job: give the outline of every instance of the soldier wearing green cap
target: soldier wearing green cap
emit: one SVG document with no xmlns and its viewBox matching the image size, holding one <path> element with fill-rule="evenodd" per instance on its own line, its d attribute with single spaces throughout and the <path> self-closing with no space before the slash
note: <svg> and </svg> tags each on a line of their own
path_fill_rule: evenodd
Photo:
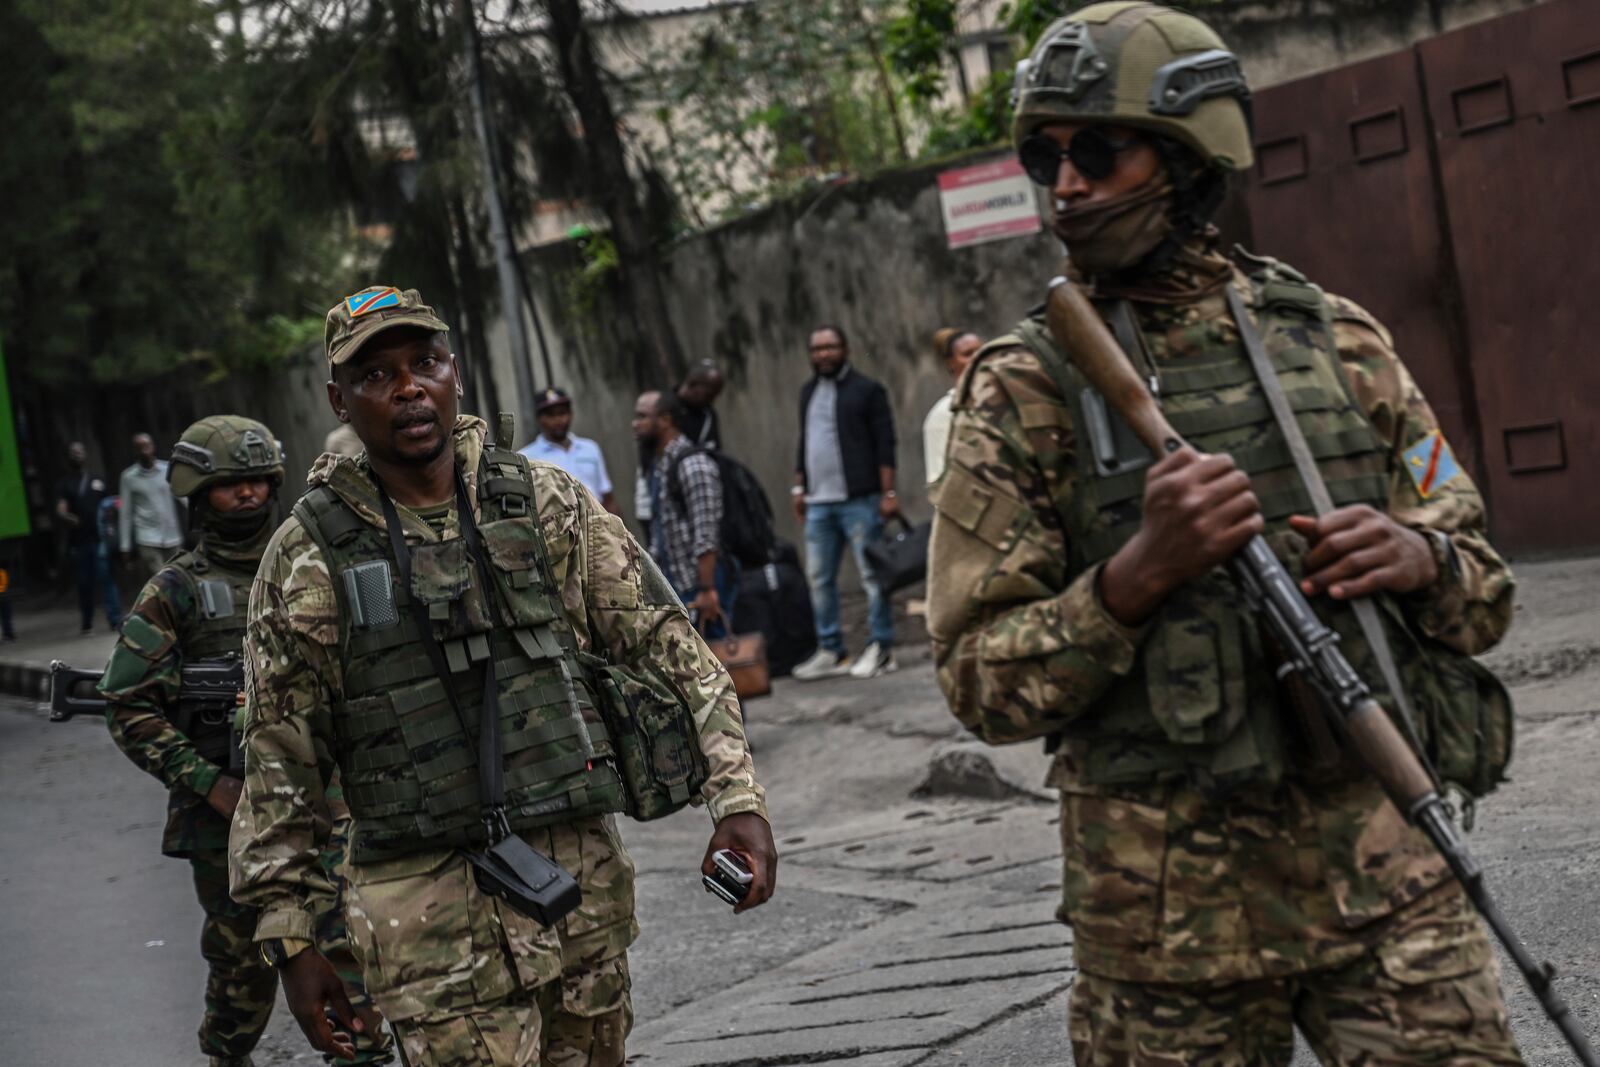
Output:
<svg viewBox="0 0 1600 1067">
<path fill-rule="evenodd" d="M 1068 272 L 1090 298 L 1175 427 L 1195 446 L 1152 458 L 1075 368 L 1038 314 L 983 347 L 960 381 L 930 547 L 929 620 L 940 683 L 959 721 L 991 744 L 1046 739 L 1062 801 L 1063 905 L 1080 971 L 1069 1002 L 1068 1033 L 1079 1067 L 1122 1064 L 1289 1064 L 1297 1025 L 1325 1064 L 1520 1064 L 1484 930 L 1442 861 L 1350 757 L 1247 610 L 1221 564 L 1261 532 L 1444 781 L 1477 798 L 1501 781 L 1509 751 L 1510 709 L 1500 685 L 1470 658 L 1499 640 L 1511 620 L 1512 576 L 1486 538 L 1483 500 L 1449 455 L 1433 414 L 1377 320 L 1278 261 L 1224 255 L 1210 220 L 1232 176 L 1252 164 L 1248 91 L 1237 59 L 1201 19 L 1149 3 L 1121 2 L 1090 5 L 1050 25 L 1017 73 L 1014 136 L 1025 171 L 1050 192 L 1052 229 L 1068 253 Z M 1371 595 L 1379 601 L 1383 635 L 1369 644 L 1350 602 Z M 1315 516 L 1307 484 L 1322 481 L 1335 506 Z M 1293 458 L 1291 420 L 1309 445 L 1305 478 Z M 1284 423 L 1273 416 L 1274 381 L 1286 396 Z"/>
<path fill-rule="evenodd" d="M 444 323 L 415 291 L 374 285 L 337 303 L 326 317 L 330 405 L 365 446 L 357 457 L 324 455 L 309 473 L 309 489 L 267 547 L 249 611 L 245 789 L 232 836 L 232 893 L 262 910 L 254 935 L 281 968 L 287 1003 L 316 1048 L 335 1055 L 345 1046 L 324 1011 L 346 1018 L 337 983 L 309 941 L 308 897 L 322 878 L 316 859 L 328 831 L 324 784 L 337 768 L 354 821 L 348 866 L 350 935 L 369 987 L 414 1067 L 622 1065 L 632 1016 L 627 950 L 635 936 L 633 868 L 613 819 L 627 805 L 607 723 L 599 715 L 609 671 L 651 677 L 673 707 L 678 751 L 705 770 L 697 795 L 715 825 L 701 869 L 724 847 L 742 854 L 755 877 L 739 911 L 765 902 L 774 887 L 776 856 L 732 684 L 648 555 L 570 474 L 518 455 L 506 415 L 491 442 L 483 420 L 456 414 L 462 387 Z M 464 855 L 510 833 L 554 861 L 580 882 L 583 903 L 550 928 L 483 892 Z M 476 717 L 498 711 L 505 784 L 503 818 L 483 819 Z"/>
</svg>

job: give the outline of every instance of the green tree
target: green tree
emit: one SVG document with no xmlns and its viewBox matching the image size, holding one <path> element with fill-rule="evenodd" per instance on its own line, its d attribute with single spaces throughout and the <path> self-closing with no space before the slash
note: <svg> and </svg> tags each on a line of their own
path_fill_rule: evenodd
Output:
<svg viewBox="0 0 1600 1067">
<path fill-rule="evenodd" d="M 667 161 L 681 198 L 699 220 L 730 213 L 839 173 L 866 173 L 908 158 L 911 135 L 900 112 L 900 93 L 887 32 L 897 3 L 886 0 L 814 0 L 805 4 L 763 2 L 727 5 L 714 12 L 707 27 L 649 58 L 650 110 L 662 129 Z"/>
<path fill-rule="evenodd" d="M 300 256 L 293 275 L 260 269 L 273 258 L 267 243 L 296 244 L 302 229 L 280 213 L 281 195 L 250 202 L 248 218 L 226 202 L 248 195 L 186 176 L 192 136 L 226 106 L 227 92 L 218 90 L 223 61 L 215 46 L 215 10 L 197 0 L 129 0 L 112 8 L 85 0 L 21 0 L 0 12 L 0 51 L 20 89 L 0 104 L 9 131 L 20 138 L 0 159 L 0 189 L 11 221 L 0 236 L 0 328 L 22 376 L 45 385 L 136 381 L 182 369 L 207 377 L 276 360 L 298 350 L 314 333 L 300 305 L 308 289 L 324 282 L 333 257 Z"/>
</svg>

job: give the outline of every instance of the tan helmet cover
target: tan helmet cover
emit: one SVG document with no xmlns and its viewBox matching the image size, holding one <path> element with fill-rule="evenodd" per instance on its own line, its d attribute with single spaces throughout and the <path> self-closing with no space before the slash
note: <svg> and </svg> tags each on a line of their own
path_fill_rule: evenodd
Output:
<svg viewBox="0 0 1600 1067">
<path fill-rule="evenodd" d="M 285 474 L 283 448 L 266 426 L 256 420 L 234 415 L 216 415 L 199 420 L 183 432 L 170 457 L 167 475 L 174 496 L 188 497 L 219 483 L 256 478 L 266 479 L 276 487 L 282 484 Z"/>
<path fill-rule="evenodd" d="M 1013 142 L 1018 144 L 1040 126 L 1053 121 L 1116 124 L 1163 134 L 1194 149 L 1209 163 L 1231 170 L 1245 170 L 1253 164 L 1247 108 L 1250 95 L 1238 61 L 1215 32 L 1197 17 L 1141 0 L 1122 0 L 1091 5 L 1050 24 L 1028 58 L 1018 65 L 1014 94 Z"/>
</svg>

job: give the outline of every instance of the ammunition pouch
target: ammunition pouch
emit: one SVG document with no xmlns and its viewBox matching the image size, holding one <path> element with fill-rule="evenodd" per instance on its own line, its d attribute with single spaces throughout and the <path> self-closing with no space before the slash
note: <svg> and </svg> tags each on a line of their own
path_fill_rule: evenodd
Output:
<svg viewBox="0 0 1600 1067">
<path fill-rule="evenodd" d="M 611 737 L 626 796 L 626 814 L 639 821 L 658 819 L 681 809 L 698 793 L 710 774 L 700 745 L 692 707 L 665 676 L 654 671 L 638 672 L 596 661 L 594 675 L 598 683 L 600 711 Z"/>
</svg>

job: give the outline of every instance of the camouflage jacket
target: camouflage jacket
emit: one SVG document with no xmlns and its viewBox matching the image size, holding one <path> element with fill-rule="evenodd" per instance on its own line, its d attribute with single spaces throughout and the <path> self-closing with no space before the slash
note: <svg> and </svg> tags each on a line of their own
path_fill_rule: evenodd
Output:
<svg viewBox="0 0 1600 1067">
<path fill-rule="evenodd" d="M 272 537 L 252 592 L 246 645 L 249 716 L 246 726 L 246 781 L 232 836 L 231 881 L 235 898 L 263 909 L 256 937 L 309 937 L 314 897 L 326 888 L 316 857 L 330 831 L 324 787 L 336 766 L 331 708 L 342 681 L 338 610 L 331 580 L 318 548 L 292 516 Z M 727 673 L 690 625 L 686 613 L 661 582 L 647 583 L 640 548 L 617 519 L 605 512 L 578 482 L 556 466 L 535 462 L 532 466 L 541 523 L 562 605 L 581 648 L 606 654 L 613 662 L 635 664 L 649 661 L 666 667 L 694 705 L 711 774 L 701 797 L 715 821 L 742 811 L 766 815 L 764 791 L 756 782 L 737 700 Z M 480 419 L 462 416 L 455 429 L 456 456 L 473 500 L 486 427 Z M 365 461 L 325 454 L 310 474 L 311 485 L 323 483 L 333 464 Z M 438 535 L 422 521 L 406 523 L 405 535 L 413 544 Z M 425 853 L 393 862 L 420 870 L 440 860 Z M 383 527 L 375 493 L 369 507 L 358 507 L 365 520 Z M 557 849 L 556 860 L 576 871 L 583 858 Z M 630 914 L 610 917 L 617 923 L 631 922 Z M 453 514 L 444 536 L 455 536 Z M 537 845 L 542 834 L 527 835 Z"/>
<path fill-rule="evenodd" d="M 184 555 L 162 569 L 144 587 L 122 627 L 99 689 L 107 699 L 107 723 L 114 741 L 134 763 L 160 780 L 170 791 L 162 848 L 165 855 L 184 857 L 197 851 L 226 848 L 229 826 L 204 800 L 223 768 L 198 753 L 192 741 L 173 724 L 185 646 L 199 619 L 194 576 L 183 569 Z M 208 552 L 203 544 L 195 554 L 204 556 L 211 567 L 251 576 L 256 564 L 250 553 L 236 560 L 227 554 Z M 244 605 L 238 604 L 242 631 Z"/>
<path fill-rule="evenodd" d="M 1185 785 L 1098 789 L 1078 781 L 1069 762 L 1058 759 L 1050 780 L 1063 791 L 1064 916 L 1075 925 L 1080 966 L 1095 973 L 1141 981 L 1239 980 L 1335 962 L 1360 949 L 1345 935 L 1440 884 L 1444 867 L 1373 786 L 1363 780 L 1321 790 L 1299 783 L 1237 791 L 1222 804 Z M 983 493 L 982 523 L 957 525 L 937 489 L 930 553 L 929 623 L 941 688 L 962 725 L 993 744 L 1048 736 L 1087 713 L 1115 680 L 1140 669 L 1143 628 L 1125 627 L 1107 613 L 1097 594 L 1098 565 L 1072 574 L 1061 521 L 1075 492 L 1077 447 L 1057 386 L 1033 354 L 1020 346 L 989 353 L 972 366 L 958 388 L 947 460 L 965 491 Z M 1465 654 L 1480 653 L 1501 638 L 1512 616 L 1510 571 L 1485 538 L 1482 498 L 1463 472 L 1423 500 L 1411 478 L 1393 480 L 1387 511 L 1400 523 L 1448 534 L 1461 565 L 1428 589 L 1401 599 L 1413 626 Z M 1397 459 L 1438 423 L 1379 323 L 1352 302 L 1330 296 L 1337 353 L 1362 409 Z M 1202 344 L 1238 336 L 1222 292 L 1179 303 L 1133 302 L 1138 323 L 1158 361 L 1179 361 Z M 1184 855 L 1178 843 L 1206 839 L 1239 843 L 1235 848 Z M 1318 864 L 1301 870 L 1308 845 L 1318 851 Z M 1230 282 L 1247 295 L 1249 282 L 1237 271 Z M 1296 877 L 1273 884 L 1286 869 Z"/>
</svg>

